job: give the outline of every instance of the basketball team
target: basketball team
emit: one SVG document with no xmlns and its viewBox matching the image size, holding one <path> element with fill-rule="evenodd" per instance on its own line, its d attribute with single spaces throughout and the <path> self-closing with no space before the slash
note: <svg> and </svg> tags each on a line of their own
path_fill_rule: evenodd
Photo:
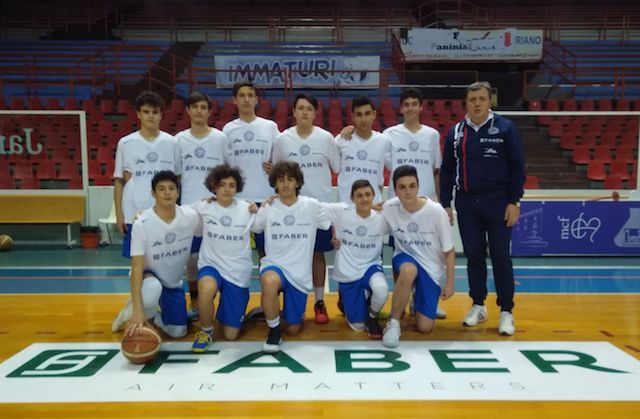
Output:
<svg viewBox="0 0 640 419">
<path fill-rule="evenodd" d="M 199 317 L 200 327 L 191 348 L 201 354 L 214 342 L 214 315 L 226 340 L 236 340 L 240 336 L 249 300 L 253 247 L 260 257 L 261 306 L 251 311 L 251 316 L 264 316 L 269 330 L 262 350 L 271 354 L 281 349 L 283 332 L 292 335 L 301 332 L 309 292 L 314 294 L 315 323 L 330 322 L 324 299 L 326 275 L 325 253 L 335 249 L 333 279 L 338 282 L 338 306 L 351 330 L 362 331 L 391 348 L 399 345 L 401 333 L 400 321 L 409 305 L 418 332 L 431 333 L 437 318 L 447 317 L 437 303 L 454 295 L 453 196 L 467 264 L 472 305 L 462 324 L 471 327 L 486 321 L 487 246 L 490 250 L 500 310 L 498 333 L 509 336 L 515 333 L 513 314 L 514 279 L 509 249 L 511 227 L 517 222 L 525 175 L 521 138 L 512 122 L 490 111 L 491 87 L 487 82 L 474 82 L 466 91 L 467 115 L 449 131 L 441 154 L 439 131 L 420 123 L 423 101 L 420 90 L 409 88 L 401 93 L 399 106 L 405 121 L 380 132 L 373 129 L 377 114 L 372 100 L 360 95 L 351 102 L 353 123 L 336 136 L 315 125 L 319 102 L 312 96 L 300 93 L 292 102 L 295 125 L 281 132 L 274 121 L 257 116 L 258 94 L 252 82 L 242 81 L 233 86 L 233 100 L 239 115 L 219 130 L 208 125 L 212 105 L 206 94 L 193 91 L 185 103 L 192 126 L 173 136 L 159 129 L 165 105 L 159 94 L 145 90 L 135 100 L 140 129 L 120 139 L 116 150 L 114 194 L 118 230 L 123 234 L 123 256 L 131 258 L 131 297 L 114 321 L 111 329 L 133 335 L 148 322 L 174 339 L 186 336 L 189 322 Z M 382 265 L 382 249 L 388 235 L 391 248 L 394 288 L 387 326 L 381 327 L 380 313 L 388 298 L 389 287 Z M 382 201 L 385 167 L 390 171 L 389 199 Z M 192 301 L 188 309 L 183 284 L 185 271 Z M 332 172 L 337 174 L 337 203 L 332 186 Z M 213 301 L 220 294 L 216 311 Z"/>
</svg>

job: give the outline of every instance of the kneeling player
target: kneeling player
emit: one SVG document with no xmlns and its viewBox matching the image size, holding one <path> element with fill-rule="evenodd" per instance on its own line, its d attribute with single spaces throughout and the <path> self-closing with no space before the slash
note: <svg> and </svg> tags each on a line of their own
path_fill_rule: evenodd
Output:
<svg viewBox="0 0 640 419">
<path fill-rule="evenodd" d="M 385 202 L 382 213 L 391 228 L 395 243 L 395 248 L 392 262 L 394 270 L 398 276 L 393 295 L 390 319 L 384 331 L 383 344 L 388 347 L 396 347 L 399 343 L 400 333 L 400 319 L 411 296 L 411 292 L 415 287 L 415 315 L 417 330 L 423 333 L 430 333 L 434 327 L 439 297 L 446 300 L 454 294 L 454 280 L 455 254 L 452 241 L 452 232 L 447 213 L 441 205 L 428 198 L 418 196 L 418 179 L 415 167 L 405 165 L 397 167 L 393 174 L 393 185 L 397 197 Z"/>
<path fill-rule="evenodd" d="M 155 200 L 155 206 L 144 211 L 133 223 L 131 237 L 131 299 L 118 315 L 112 326 L 115 331 L 119 330 L 128 319 L 126 334 L 132 335 L 149 320 L 170 336 L 176 338 L 185 336 L 187 332 L 187 311 L 182 276 L 190 255 L 191 243 L 195 233 L 201 228 L 199 215 L 191 207 L 181 207 L 176 204 L 180 189 L 178 177 L 172 171 L 160 171 L 152 178 L 152 194 Z"/>
<path fill-rule="evenodd" d="M 312 262 L 317 228 L 325 230 L 330 227 L 330 221 L 320 202 L 315 199 L 298 195 L 304 182 L 303 175 L 298 163 L 289 161 L 281 161 L 273 166 L 269 176 L 270 185 L 275 188 L 278 198 L 268 205 L 262 205 L 255 219 L 254 232 L 265 232 L 265 255 L 260 262 L 260 277 L 262 289 L 261 300 L 269 331 L 267 339 L 263 346 L 263 351 L 271 353 L 279 351 L 282 342 L 280 320 L 280 304 L 278 296 L 281 291 L 284 296 L 283 316 L 286 323 L 285 331 L 290 334 L 297 334 L 303 322 L 308 293 L 313 290 L 312 275 Z"/>
<path fill-rule="evenodd" d="M 205 183 L 210 191 L 216 194 L 216 200 L 212 202 L 203 201 L 193 204 L 193 208 L 201 215 L 203 224 L 203 240 L 198 259 L 198 305 L 200 313 L 201 330 L 197 333 L 191 351 L 198 353 L 205 352 L 213 341 L 213 301 L 219 290 L 221 294 L 216 318 L 223 326 L 224 337 L 228 340 L 237 340 L 249 297 L 249 289 L 252 267 L 250 240 L 250 232 L 255 216 L 251 211 L 251 203 L 234 198 L 237 193 L 242 191 L 244 184 L 239 169 L 220 164 L 212 169 L 206 179 Z"/>
<path fill-rule="evenodd" d="M 339 291 L 347 322 L 354 331 L 367 330 L 371 339 L 382 339 L 382 329 L 379 323 L 378 315 L 388 296 L 388 284 L 383 271 L 381 258 L 384 234 L 389 234 L 389 227 L 381 214 L 371 209 L 375 195 L 375 190 L 368 180 L 361 179 L 353 182 L 351 189 L 351 200 L 355 203 L 355 207 L 346 203 L 324 204 L 331 218 L 339 244 L 339 248 L 335 256 L 333 277 L 339 284 Z"/>
</svg>

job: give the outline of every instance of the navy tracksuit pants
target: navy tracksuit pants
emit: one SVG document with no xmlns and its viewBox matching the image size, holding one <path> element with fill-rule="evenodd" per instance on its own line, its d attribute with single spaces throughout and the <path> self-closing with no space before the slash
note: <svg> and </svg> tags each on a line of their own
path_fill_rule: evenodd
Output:
<svg viewBox="0 0 640 419">
<path fill-rule="evenodd" d="M 510 254 L 511 228 L 506 226 L 504 218 L 505 210 L 508 203 L 508 196 L 506 191 L 478 194 L 471 194 L 458 191 L 455 200 L 455 204 L 460 232 L 467 263 L 469 286 L 469 294 L 474 304 L 483 305 L 487 295 L 487 243 L 490 252 L 497 295 L 497 305 L 501 307 L 502 311 L 511 311 L 514 305 L 513 299 L 514 293 L 514 279 L 512 263 Z"/>
</svg>

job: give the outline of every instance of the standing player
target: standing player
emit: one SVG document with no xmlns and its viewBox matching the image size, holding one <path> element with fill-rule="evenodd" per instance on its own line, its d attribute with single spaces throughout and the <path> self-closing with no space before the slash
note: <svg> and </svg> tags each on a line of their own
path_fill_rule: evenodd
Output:
<svg viewBox="0 0 640 419">
<path fill-rule="evenodd" d="M 417 172 L 414 166 L 403 165 L 397 168 L 393 173 L 393 184 L 397 197 L 384 203 L 382 214 L 390 225 L 395 241 L 394 255 L 392 262 L 394 270 L 398 275 L 393 295 L 390 319 L 384 331 L 383 344 L 388 347 L 398 346 L 401 332 L 400 320 L 414 288 L 415 315 L 417 330 L 423 333 L 430 333 L 434 327 L 439 297 L 446 300 L 454 294 L 455 253 L 452 242 L 452 232 L 447 213 L 441 205 L 428 198 L 418 196 L 419 185 Z"/>
<path fill-rule="evenodd" d="M 290 334 L 298 334 L 304 317 L 307 295 L 313 288 L 311 266 L 316 233 L 317 229 L 329 229 L 330 221 L 320 202 L 312 198 L 298 195 L 304 183 L 303 174 L 297 162 L 283 161 L 274 165 L 269 176 L 270 183 L 275 189 L 279 197 L 270 204 L 260 208 L 255 220 L 254 231 L 265 233 L 265 246 L 266 256 L 260 260 L 260 277 L 262 288 L 261 300 L 269 331 L 267 339 L 263 346 L 263 351 L 271 353 L 279 351 L 282 340 L 280 321 L 280 304 L 278 296 L 281 291 L 284 296 L 283 316 L 286 323 L 285 331 Z"/>
<path fill-rule="evenodd" d="M 334 202 L 331 180 L 331 171 L 338 172 L 340 168 L 340 157 L 332 135 L 328 131 L 313 125 L 318 104 L 316 98 L 301 93 L 295 99 L 293 105 L 293 115 L 296 121 L 296 125 L 289 128 L 279 135 L 273 146 L 273 163 L 286 160 L 296 161 L 300 167 L 306 180 L 300 192 L 304 195 L 315 198 L 321 202 Z M 327 323 L 329 319 L 324 301 L 324 288 L 326 277 L 326 263 L 324 253 L 333 250 L 330 230 L 318 230 L 314 247 L 313 266 L 313 281 L 315 301 L 314 310 L 316 323 L 321 324 Z"/>
<path fill-rule="evenodd" d="M 348 324 L 355 331 L 367 330 L 371 339 L 382 339 L 382 329 L 379 323 L 378 316 L 388 296 L 388 284 L 383 270 L 381 257 L 384 235 L 390 233 L 389 227 L 383 216 L 372 208 L 375 191 L 369 181 L 361 179 L 354 182 L 351 189 L 351 198 L 355 206 L 342 203 L 324 205 L 332 221 L 340 244 L 334 260 L 334 279 L 339 282 L 339 292 Z M 370 304 L 366 302 L 370 296 Z"/>
<path fill-rule="evenodd" d="M 515 123 L 491 112 L 491 85 L 486 82 L 475 82 L 466 89 L 466 101 L 467 115 L 449 131 L 446 138 L 441 181 L 441 201 L 453 222 L 452 200 L 454 187 L 456 191 L 455 202 L 460 232 L 468 269 L 469 294 L 474 303 L 462 322 L 464 326 L 473 326 L 487 321 L 488 317 L 484 301 L 487 296 L 487 244 L 490 250 L 497 296 L 497 303 L 501 309 L 498 331 L 500 335 L 513 335 L 515 331 L 513 315 L 515 285 L 510 249 L 512 226 L 516 224 L 520 215 L 519 201 L 524 192 L 525 166 L 522 142 Z"/>
<path fill-rule="evenodd" d="M 224 164 L 212 169 L 206 179 L 206 184 L 211 192 L 215 193 L 217 199 L 213 202 L 199 201 L 192 206 L 201 215 L 203 224 L 203 241 L 198 262 L 199 271 L 198 288 L 198 305 L 200 312 L 201 331 L 197 333 L 191 351 L 198 353 L 205 352 L 213 341 L 213 301 L 219 290 L 220 296 L 216 319 L 222 324 L 224 337 L 228 340 L 237 340 L 249 297 L 249 289 L 252 267 L 250 240 L 250 230 L 255 217 L 250 211 L 251 206 L 247 201 L 235 199 L 236 193 L 243 190 L 243 181 L 239 170 Z"/>
<path fill-rule="evenodd" d="M 384 183 L 384 164 L 390 152 L 390 141 L 387 136 L 372 130 L 376 114 L 372 101 L 368 97 L 360 96 L 353 99 L 352 108 L 355 130 L 351 139 L 344 139 L 340 135 L 336 137 L 337 146 L 341 156 L 341 167 L 338 179 L 339 202 L 351 203 L 350 193 L 353 182 L 359 179 L 367 179 L 375 188 L 375 202 L 382 202 L 381 194 Z"/>
<path fill-rule="evenodd" d="M 233 90 L 233 101 L 238 109 L 238 118 L 226 124 L 223 128 L 223 133 L 227 136 L 226 143 L 227 161 L 231 167 L 240 167 L 245 186 L 239 197 L 259 204 L 273 193 L 269 183 L 268 174 L 271 168 L 272 149 L 273 141 L 279 134 L 276 122 L 256 116 L 255 108 L 258 102 L 258 96 L 253 83 L 246 81 L 235 83 Z M 256 249 L 261 257 L 264 256 L 264 237 L 260 235 L 255 235 Z"/>
<path fill-rule="evenodd" d="M 116 210 L 116 221 L 119 231 L 124 234 L 123 249 L 123 256 L 129 257 L 131 234 L 131 227 L 135 215 L 140 211 L 150 208 L 154 205 L 153 195 L 149 191 L 149 184 L 154 175 L 161 170 L 170 170 L 179 173 L 179 153 L 174 137 L 160 130 L 160 123 L 165 104 L 162 98 L 155 92 L 145 91 L 137 95 L 136 102 L 137 117 L 140 121 L 140 129 L 120 139 L 117 146 L 114 173 L 114 202 Z"/>
<path fill-rule="evenodd" d="M 192 208 L 178 206 L 177 201 L 180 191 L 178 176 L 170 171 L 160 171 L 152 178 L 152 196 L 156 200 L 154 206 L 144 211 L 134 222 L 131 234 L 131 299 L 121 311 L 112 326 L 115 331 L 119 330 L 125 322 L 129 321 L 125 334 L 132 335 L 149 320 L 171 337 L 177 338 L 185 336 L 187 332 L 187 317 L 185 293 L 182 287 L 182 277 L 185 265 L 190 255 L 191 243 L 196 232 L 201 229 L 200 218 Z M 158 313 L 158 305 L 162 311 Z"/>
<path fill-rule="evenodd" d="M 392 173 L 401 165 L 410 165 L 415 167 L 417 171 L 419 184 L 419 195 L 427 197 L 439 203 L 440 173 L 440 168 L 442 161 L 440 146 L 440 136 L 437 130 L 420 123 L 420 114 L 423 108 L 422 103 L 423 98 L 421 92 L 414 88 L 408 88 L 401 93 L 400 100 L 400 111 L 404 119 L 403 123 L 387 128 L 384 132 L 391 140 L 391 150 L 389 162 L 389 167 Z M 446 311 L 439 306 L 436 315 L 440 319 L 446 318 Z M 394 188 L 389 188 L 389 198 L 395 197 Z M 393 246 L 393 240 L 389 245 Z"/>
<path fill-rule="evenodd" d="M 180 154 L 182 194 L 181 195 L 181 205 L 190 205 L 212 195 L 205 184 L 205 180 L 210 170 L 214 167 L 225 163 L 225 135 L 219 130 L 208 126 L 208 118 L 211 112 L 211 102 L 206 94 L 199 92 L 192 92 L 187 100 L 186 110 L 190 118 L 191 127 L 176 134 L 176 138 Z M 192 255 L 187 266 L 186 272 L 191 296 L 191 308 L 190 315 L 194 317 L 197 313 L 197 278 L 198 270 L 197 261 L 202 237 L 195 237 L 192 249 Z"/>
</svg>

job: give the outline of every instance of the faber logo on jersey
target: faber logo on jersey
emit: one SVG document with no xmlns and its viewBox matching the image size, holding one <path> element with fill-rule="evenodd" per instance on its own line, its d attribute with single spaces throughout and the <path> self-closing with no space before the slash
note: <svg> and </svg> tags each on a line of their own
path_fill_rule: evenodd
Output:
<svg viewBox="0 0 640 419">
<path fill-rule="evenodd" d="M 346 228 L 341 231 L 341 232 L 345 234 L 353 234 L 353 232 Z"/>
<path fill-rule="evenodd" d="M 362 237 L 366 235 L 367 233 L 367 228 L 364 226 L 360 226 L 356 228 L 356 235 Z"/>
<path fill-rule="evenodd" d="M 205 156 L 206 152 L 204 148 L 202 147 L 197 147 L 194 152 L 194 153 L 197 158 L 202 158 Z"/>
<path fill-rule="evenodd" d="M 284 217 L 283 221 L 285 225 L 290 226 L 294 224 L 295 222 L 295 218 L 293 215 L 289 214 Z"/>
<path fill-rule="evenodd" d="M 417 232 L 419 229 L 418 223 L 412 222 L 407 225 L 407 230 L 412 233 Z"/>
<path fill-rule="evenodd" d="M 252 131 L 246 131 L 243 135 L 244 140 L 249 142 L 253 140 L 255 136 L 254 132 Z"/>
<path fill-rule="evenodd" d="M 0 364 L 0 403 L 68 402 L 201 401 L 355 400 L 510 400 L 640 401 L 640 361 L 607 342 L 470 342 L 402 341 L 399 347 L 392 350 L 386 349 L 378 342 L 320 342 L 316 341 L 294 342 L 286 341 L 279 353 L 267 354 L 261 351 L 261 342 L 215 342 L 207 353 L 193 354 L 187 342 L 163 343 L 161 352 L 153 362 L 145 365 L 130 365 L 119 350 L 119 343 L 34 344 Z"/>
<path fill-rule="evenodd" d="M 149 152 L 146 157 L 149 162 L 154 163 L 158 160 L 158 154 L 155 152 Z"/>
<path fill-rule="evenodd" d="M 232 224 L 232 220 L 231 217 L 225 215 L 220 218 L 220 222 L 223 226 L 227 227 L 231 225 Z"/>
<path fill-rule="evenodd" d="M 416 141 L 411 141 L 409 145 L 409 149 L 412 151 L 417 151 L 419 148 L 419 143 Z"/>
<path fill-rule="evenodd" d="M 310 146 L 305 144 L 306 145 L 301 146 L 299 150 L 300 154 L 304 156 L 308 155 L 309 154 L 311 150 Z"/>
<path fill-rule="evenodd" d="M 168 244 L 172 244 L 176 239 L 176 234 L 172 233 L 167 233 L 165 237 L 165 242 Z"/>
<path fill-rule="evenodd" d="M 288 157 L 294 157 L 298 156 L 298 154 L 294 152 L 289 152 Z"/>
<path fill-rule="evenodd" d="M 368 155 L 369 154 L 365 151 L 367 150 L 359 150 L 356 155 L 356 157 L 360 160 L 366 160 Z"/>
<path fill-rule="evenodd" d="M 156 241 L 152 243 L 151 247 L 155 247 L 160 246 L 163 244 L 161 241 Z"/>
<path fill-rule="evenodd" d="M 205 222 L 207 224 L 214 225 L 218 225 L 216 221 L 212 219 L 210 219 Z"/>
<path fill-rule="evenodd" d="M 394 151 L 398 153 L 402 152 L 406 152 L 408 150 L 402 147 L 400 147 L 398 148 Z"/>
</svg>

